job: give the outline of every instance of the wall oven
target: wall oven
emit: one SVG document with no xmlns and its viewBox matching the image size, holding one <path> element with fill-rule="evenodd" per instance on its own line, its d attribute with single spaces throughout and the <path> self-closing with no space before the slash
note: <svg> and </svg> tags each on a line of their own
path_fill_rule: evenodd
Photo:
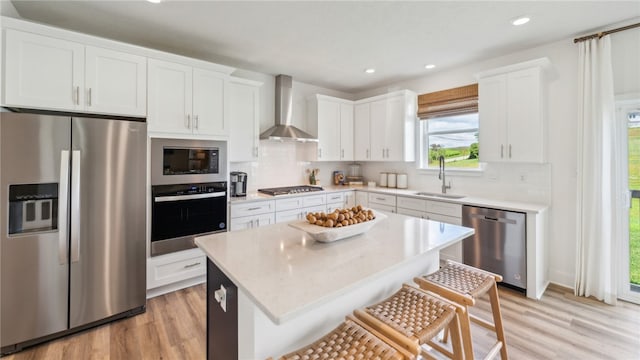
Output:
<svg viewBox="0 0 640 360">
<path fill-rule="evenodd" d="M 151 146 L 151 256 L 155 256 L 197 247 L 194 242 L 195 237 L 227 230 L 227 217 L 226 142 L 218 141 L 168 139 L 152 138 Z"/>
</svg>

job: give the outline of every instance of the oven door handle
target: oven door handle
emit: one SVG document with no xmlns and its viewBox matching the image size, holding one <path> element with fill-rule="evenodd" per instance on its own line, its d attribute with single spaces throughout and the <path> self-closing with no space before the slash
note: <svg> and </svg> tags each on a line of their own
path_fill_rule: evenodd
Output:
<svg viewBox="0 0 640 360">
<path fill-rule="evenodd" d="M 184 195 L 168 196 L 157 196 L 154 198 L 154 202 L 167 202 L 187 200 L 200 199 L 209 198 L 222 197 L 226 197 L 226 192 L 217 192 L 201 194 Z"/>
</svg>

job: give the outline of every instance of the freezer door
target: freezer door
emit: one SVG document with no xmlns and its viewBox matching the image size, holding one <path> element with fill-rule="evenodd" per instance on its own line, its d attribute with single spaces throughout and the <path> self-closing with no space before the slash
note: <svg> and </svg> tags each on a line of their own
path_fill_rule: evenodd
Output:
<svg viewBox="0 0 640 360">
<path fill-rule="evenodd" d="M 68 191 L 69 172 L 61 173 L 69 165 L 70 117 L 62 117 L 0 112 L 0 292 L 1 296 L 0 331 L 3 351 L 7 346 L 66 330 L 68 323 L 68 245 L 65 195 Z"/>
<path fill-rule="evenodd" d="M 95 321 L 145 305 L 146 299 L 146 208 L 145 204 L 146 148 L 146 123 L 120 120 L 111 120 L 92 118 L 72 118 L 71 220 L 71 244 L 70 259 L 71 263 L 70 288 L 70 326 L 75 327 Z"/>
</svg>

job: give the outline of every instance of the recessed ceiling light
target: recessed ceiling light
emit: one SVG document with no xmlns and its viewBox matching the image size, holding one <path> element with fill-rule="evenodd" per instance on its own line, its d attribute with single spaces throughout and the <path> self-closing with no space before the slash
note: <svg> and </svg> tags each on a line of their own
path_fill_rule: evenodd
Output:
<svg viewBox="0 0 640 360">
<path fill-rule="evenodd" d="M 433 64 L 427 64 L 429 65 L 425 65 L 426 70 L 427 69 L 431 69 L 435 68 L 435 65 Z"/>
<path fill-rule="evenodd" d="M 520 17 L 518 18 L 513 20 L 512 23 L 515 26 L 517 26 L 525 24 L 529 22 L 530 20 L 530 18 L 528 17 Z"/>
<path fill-rule="evenodd" d="M 375 69 L 373 68 L 368 68 L 364 70 L 366 71 L 365 72 L 369 74 L 375 73 Z"/>
<path fill-rule="evenodd" d="M 149 2 L 156 4 L 161 2 L 163 0 L 146 0 Z"/>
</svg>

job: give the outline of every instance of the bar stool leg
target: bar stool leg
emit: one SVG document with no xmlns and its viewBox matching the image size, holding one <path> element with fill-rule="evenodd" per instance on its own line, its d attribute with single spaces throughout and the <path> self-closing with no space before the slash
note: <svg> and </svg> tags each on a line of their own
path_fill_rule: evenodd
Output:
<svg viewBox="0 0 640 360">
<path fill-rule="evenodd" d="M 469 315 L 467 305 L 464 309 L 465 311 L 461 314 L 459 314 L 460 318 L 460 326 L 461 330 L 460 331 L 462 339 L 462 344 L 464 349 L 465 359 L 474 359 L 470 323 Z"/>
<path fill-rule="evenodd" d="M 498 340 L 502 342 L 502 346 L 500 351 L 502 360 L 507 360 L 508 358 L 506 343 L 503 324 L 502 319 L 501 310 L 497 287 L 495 282 L 489 291 L 489 292 L 492 311 L 495 329 L 496 335 Z"/>
</svg>

